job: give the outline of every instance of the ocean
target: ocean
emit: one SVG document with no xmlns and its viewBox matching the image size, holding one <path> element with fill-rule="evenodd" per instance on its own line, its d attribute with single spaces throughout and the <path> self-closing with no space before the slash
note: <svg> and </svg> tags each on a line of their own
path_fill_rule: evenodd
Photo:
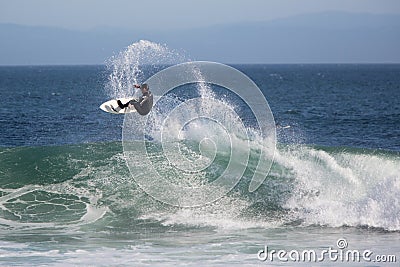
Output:
<svg viewBox="0 0 400 267">
<path fill-rule="evenodd" d="M 167 65 L 154 64 L 127 70 L 135 75 L 129 81 L 116 75 L 115 62 L 104 66 L 0 66 L 0 265 L 5 266 L 279 266 L 341 265 L 352 266 L 398 266 L 400 259 L 400 64 L 230 65 L 252 78 L 267 100 L 275 119 L 277 143 L 274 160 L 266 178 L 257 190 L 249 193 L 248 184 L 259 158 L 250 155 L 242 178 L 230 192 L 212 203 L 195 207 L 182 207 L 165 204 L 148 195 L 136 182 L 133 173 L 139 171 L 145 174 L 150 167 L 139 160 L 128 168 L 123 142 L 124 116 L 105 113 L 98 106 L 113 97 L 128 95 L 132 92 L 122 81 L 131 83 L 143 81 Z M 171 171 L 161 171 L 165 179 L 176 183 L 212 180 L 228 165 L 230 153 L 218 152 L 205 175 L 186 174 L 182 177 Z M 252 117 L 235 96 L 229 97 L 224 90 L 208 86 L 211 96 L 217 100 L 222 99 L 238 111 L 247 127 L 252 127 Z M 200 128 L 196 131 L 186 131 L 180 147 L 188 153 L 198 153 L 199 142 L 194 136 L 199 132 L 207 136 L 218 135 L 213 128 Z M 195 96 L 203 96 L 195 85 L 170 94 L 169 98 L 185 101 Z M 163 170 L 162 148 L 156 139 L 148 138 L 147 143 L 156 147 L 151 164 Z M 316 250 L 316 259 L 301 259 L 302 252 Z M 355 259 L 346 259 L 346 251 L 361 251 Z M 262 141 L 258 140 L 257 148 L 262 149 Z M 117 87 L 115 77 L 121 78 Z"/>
</svg>

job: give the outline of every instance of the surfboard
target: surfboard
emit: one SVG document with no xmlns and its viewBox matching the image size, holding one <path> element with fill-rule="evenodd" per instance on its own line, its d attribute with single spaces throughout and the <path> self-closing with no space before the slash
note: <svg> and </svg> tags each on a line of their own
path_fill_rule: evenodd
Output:
<svg viewBox="0 0 400 267">
<path fill-rule="evenodd" d="M 107 101 L 100 105 L 100 109 L 101 109 L 106 112 L 114 114 L 124 114 L 129 113 L 136 112 L 136 110 L 132 105 L 126 108 L 122 109 L 118 106 L 117 101 L 118 100 L 119 100 L 124 104 L 128 102 L 134 98 L 117 98 L 119 99 L 114 99 Z"/>
</svg>

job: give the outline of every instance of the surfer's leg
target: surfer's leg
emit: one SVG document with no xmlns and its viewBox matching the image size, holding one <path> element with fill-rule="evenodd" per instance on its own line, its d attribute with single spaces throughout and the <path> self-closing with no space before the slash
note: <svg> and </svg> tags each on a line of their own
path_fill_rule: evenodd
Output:
<svg viewBox="0 0 400 267">
<path fill-rule="evenodd" d="M 124 108 L 122 102 L 119 100 L 117 100 L 118 107 L 119 106 L 122 110 Z"/>
<path fill-rule="evenodd" d="M 129 102 L 125 104 L 121 104 L 123 103 L 119 100 L 117 100 L 118 106 L 122 109 L 123 109 L 129 106 Z"/>
<path fill-rule="evenodd" d="M 110 106 L 111 108 L 114 112 L 118 112 L 118 110 L 117 110 L 111 105 Z"/>
</svg>

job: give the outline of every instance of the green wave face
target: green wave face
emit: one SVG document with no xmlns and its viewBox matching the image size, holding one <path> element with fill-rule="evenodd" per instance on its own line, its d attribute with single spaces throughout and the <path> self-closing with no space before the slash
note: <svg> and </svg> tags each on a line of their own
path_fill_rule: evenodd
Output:
<svg viewBox="0 0 400 267">
<path fill-rule="evenodd" d="M 103 188 L 107 180 L 112 181 L 114 175 L 110 169 L 121 167 L 122 174 L 125 170 L 124 161 L 120 159 L 120 145 L 116 143 L 102 143 L 98 144 L 72 145 L 49 147 L 21 147 L 2 149 L 0 153 L 0 185 L 2 214 L 1 219 L 3 225 L 22 227 L 26 225 L 38 227 L 51 225 L 59 226 L 92 222 L 102 217 L 106 212 L 108 206 L 98 203 L 103 197 Z"/>
<path fill-rule="evenodd" d="M 399 207 L 396 202 L 400 197 L 399 172 L 400 174 L 400 158 L 398 153 L 344 148 L 283 145 L 278 147 L 272 168 L 262 186 L 252 193 L 248 192 L 248 187 L 258 162 L 257 149 L 253 149 L 243 177 L 234 189 L 221 199 L 204 207 L 192 208 L 178 208 L 161 203 L 149 196 L 139 188 L 126 165 L 121 143 L 117 142 L 60 146 L 1 148 L 0 153 L 0 226 L 7 228 L 20 228 L 24 229 L 54 227 L 70 227 L 86 225 L 115 231 L 136 232 L 140 227 L 162 229 L 169 225 L 188 227 L 215 227 L 238 224 L 254 227 L 273 227 L 285 225 L 325 225 L 335 227 L 346 225 L 351 226 L 363 225 L 397 231 L 400 231 Z M 162 168 L 167 164 L 166 159 L 161 156 L 153 158 L 151 167 L 137 162 L 137 171 L 146 172 L 147 168 L 156 168 L 164 179 L 174 183 L 189 185 L 194 181 L 208 183 L 222 173 L 229 160 L 229 154 L 222 152 L 215 157 L 214 162 L 204 171 L 204 175 L 194 174 L 179 175 L 170 169 Z M 198 145 L 185 141 L 186 152 L 198 153 Z M 151 143 L 149 148 L 161 153 L 161 147 Z"/>
</svg>

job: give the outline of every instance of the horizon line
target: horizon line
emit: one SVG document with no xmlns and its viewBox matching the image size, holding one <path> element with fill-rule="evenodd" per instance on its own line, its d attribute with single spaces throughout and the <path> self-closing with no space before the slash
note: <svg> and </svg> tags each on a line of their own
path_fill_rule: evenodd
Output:
<svg viewBox="0 0 400 267">
<path fill-rule="evenodd" d="M 233 63 L 217 62 L 226 65 L 400 65 L 400 62 L 303 62 L 281 63 L 277 62 L 267 63 Z M 90 66 L 107 66 L 107 63 L 88 63 L 66 64 L 62 63 L 50 64 L 1 64 L 0 62 L 0 67 L 54 67 L 71 66 L 71 67 L 75 66 L 79 67 Z M 172 66 L 177 64 L 181 64 L 182 63 L 170 64 L 139 64 L 143 66 L 149 65 L 162 66 L 164 65 L 167 66 Z M 207 61 L 212 62 L 216 62 L 218 61 L 204 60 L 195 60 L 191 61 L 186 62 Z"/>
</svg>

